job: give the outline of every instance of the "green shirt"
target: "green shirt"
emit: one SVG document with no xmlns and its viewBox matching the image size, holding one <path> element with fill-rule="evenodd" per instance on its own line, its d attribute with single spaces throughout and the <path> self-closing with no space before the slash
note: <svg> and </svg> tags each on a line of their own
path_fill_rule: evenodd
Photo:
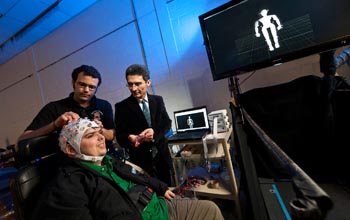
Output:
<svg viewBox="0 0 350 220">
<path fill-rule="evenodd" d="M 123 179 L 113 172 L 112 158 L 108 155 L 106 155 L 103 160 L 104 165 L 100 166 L 93 164 L 89 162 L 81 161 L 81 163 L 94 170 L 106 177 L 112 180 L 117 184 L 124 190 L 127 192 L 128 190 L 134 186 L 134 183 Z M 168 211 L 165 200 L 157 197 L 156 193 L 153 193 L 152 198 L 151 200 L 143 211 L 142 216 L 144 220 L 167 220 L 168 218 Z"/>
</svg>

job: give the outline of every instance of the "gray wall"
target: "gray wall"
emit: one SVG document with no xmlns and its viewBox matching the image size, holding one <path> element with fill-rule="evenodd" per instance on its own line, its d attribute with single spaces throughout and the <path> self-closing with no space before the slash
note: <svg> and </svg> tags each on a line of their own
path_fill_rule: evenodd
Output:
<svg viewBox="0 0 350 220">
<path fill-rule="evenodd" d="M 67 23 L 8 62 L 0 66 L 1 79 L 0 84 L 0 98 L 2 105 L 0 109 L 0 147 L 15 143 L 17 138 L 41 108 L 48 102 L 66 97 L 72 90 L 70 74 L 74 68 L 83 64 L 94 65 L 102 74 L 102 84 L 97 93 L 98 97 L 106 99 L 113 105 L 130 95 L 125 85 L 124 72 L 127 66 L 134 63 L 142 63 L 149 67 L 151 74 L 152 88 L 149 92 L 163 96 L 169 114 L 172 118 L 172 112 L 179 109 L 205 105 L 212 111 L 225 108 L 229 110 L 230 93 L 227 79 L 213 82 L 199 24 L 198 16 L 228 1 L 225 0 L 203 0 L 199 1 L 179 0 L 168 1 L 164 0 L 101 0 L 91 7 Z M 258 70 L 254 74 L 248 73 L 240 76 L 241 87 L 242 91 L 288 81 L 303 75 L 312 74 L 319 74 L 318 56 L 315 55 L 274 67 Z M 344 67 L 340 72 L 349 72 Z"/>
</svg>

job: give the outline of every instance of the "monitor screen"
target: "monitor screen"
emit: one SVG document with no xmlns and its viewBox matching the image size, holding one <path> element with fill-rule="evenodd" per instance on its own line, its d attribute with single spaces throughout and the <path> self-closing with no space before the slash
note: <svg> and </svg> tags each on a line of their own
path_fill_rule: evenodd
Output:
<svg viewBox="0 0 350 220">
<path fill-rule="evenodd" d="M 174 116 L 176 125 L 176 128 L 177 132 L 181 132 L 194 130 L 209 129 L 209 125 L 207 112 L 206 107 L 201 107 L 189 109 L 174 112 Z"/>
<path fill-rule="evenodd" d="M 284 1 L 278 0 L 235 0 L 227 3 L 204 14 L 199 16 L 202 32 L 214 81 L 225 78 L 288 61 L 345 45 L 350 43 L 350 0 L 336 0 L 332 1 L 326 0 L 288 0 Z"/>
</svg>

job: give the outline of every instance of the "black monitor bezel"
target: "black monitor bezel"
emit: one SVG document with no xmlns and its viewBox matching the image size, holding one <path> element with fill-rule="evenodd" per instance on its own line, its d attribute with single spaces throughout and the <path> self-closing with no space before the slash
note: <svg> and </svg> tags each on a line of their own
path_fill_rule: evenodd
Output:
<svg viewBox="0 0 350 220">
<path fill-rule="evenodd" d="M 214 81 L 242 74 L 256 70 L 272 66 L 286 62 L 301 58 L 308 56 L 328 50 L 340 47 L 350 44 L 350 34 L 339 38 L 333 39 L 327 42 L 313 46 L 305 48 L 278 56 L 277 58 L 264 60 L 264 61 L 251 64 L 236 69 L 232 69 L 224 72 L 217 72 L 215 66 L 214 58 L 211 49 L 209 40 L 206 34 L 208 31 L 205 25 L 205 19 L 212 17 L 216 14 L 245 2 L 249 0 L 241 0 L 239 1 L 234 1 L 228 2 L 222 5 L 199 16 L 199 20 L 203 38 L 212 74 L 213 79 Z"/>
</svg>

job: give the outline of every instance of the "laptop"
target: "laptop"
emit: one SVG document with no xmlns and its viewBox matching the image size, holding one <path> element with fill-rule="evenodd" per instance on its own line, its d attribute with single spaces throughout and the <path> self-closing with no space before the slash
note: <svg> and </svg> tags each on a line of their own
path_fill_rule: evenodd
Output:
<svg viewBox="0 0 350 220">
<path fill-rule="evenodd" d="M 204 136 L 210 132 L 210 128 L 206 106 L 199 107 L 188 109 L 177 111 L 174 112 L 174 116 L 176 129 L 176 133 L 168 138 L 169 143 L 177 141 L 197 140 L 201 140 L 203 136 Z"/>
</svg>

